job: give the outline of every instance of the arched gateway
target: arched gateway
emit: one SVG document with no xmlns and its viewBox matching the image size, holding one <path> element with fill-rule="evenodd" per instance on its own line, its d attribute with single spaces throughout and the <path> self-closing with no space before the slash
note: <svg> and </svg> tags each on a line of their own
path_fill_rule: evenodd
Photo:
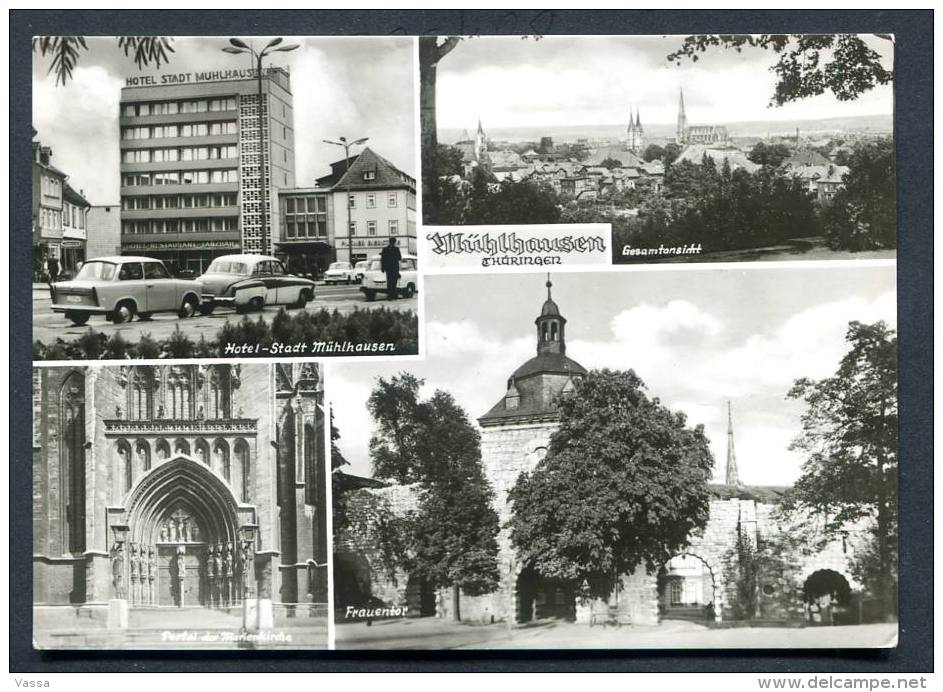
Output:
<svg viewBox="0 0 943 692">
<path fill-rule="evenodd" d="M 132 605 L 172 607 L 196 606 L 227 607 L 241 601 L 244 580 L 251 578 L 251 557 L 240 539 L 240 523 L 251 519 L 252 507 L 241 508 L 227 485 L 205 465 L 186 456 L 179 455 L 161 464 L 139 482 L 128 498 L 125 510 L 127 525 L 127 546 L 125 550 L 127 597 Z"/>
</svg>

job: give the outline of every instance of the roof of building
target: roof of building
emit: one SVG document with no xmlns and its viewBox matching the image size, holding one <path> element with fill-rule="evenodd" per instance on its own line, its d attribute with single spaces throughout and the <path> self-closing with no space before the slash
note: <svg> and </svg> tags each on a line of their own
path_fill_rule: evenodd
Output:
<svg viewBox="0 0 943 692">
<path fill-rule="evenodd" d="M 725 500 L 734 499 L 753 500 L 759 502 L 772 504 L 782 502 L 786 494 L 790 490 L 790 486 L 738 486 L 722 484 L 709 484 L 709 491 L 714 499 Z"/>
<path fill-rule="evenodd" d="M 80 207 L 90 207 L 91 205 L 84 197 L 84 196 L 74 189 L 67 183 L 65 183 L 63 189 L 63 196 L 64 200 Z"/>
<path fill-rule="evenodd" d="M 354 475 L 345 473 L 339 470 L 333 472 L 333 478 L 336 479 L 338 489 L 341 491 L 353 490 L 363 488 L 370 488 L 374 489 L 388 487 L 390 484 L 377 479 Z"/>
<path fill-rule="evenodd" d="M 831 164 L 828 158 L 814 150 L 810 150 L 806 149 L 797 151 L 783 162 L 785 166 L 793 167 L 808 166 L 827 166 Z"/>
<path fill-rule="evenodd" d="M 562 354 L 552 353 L 542 353 L 527 361 L 514 371 L 511 378 L 517 379 L 540 373 L 547 373 L 573 375 L 587 375 L 586 369 L 575 361 Z"/>
<path fill-rule="evenodd" d="M 699 144 L 687 145 L 678 158 L 677 162 L 686 161 L 698 165 L 702 163 L 704 155 L 713 160 L 716 165 L 720 166 L 726 160 L 733 169 L 741 168 L 752 174 L 763 167 L 749 160 L 743 152 L 737 149 L 713 147 L 709 145 Z"/>
<path fill-rule="evenodd" d="M 415 190 L 415 180 L 375 152 L 367 146 L 349 167 L 345 174 L 338 180 L 334 187 L 355 190 L 383 189 L 402 188 Z M 369 180 L 364 180 L 365 172 L 372 172 L 375 176 Z"/>
</svg>

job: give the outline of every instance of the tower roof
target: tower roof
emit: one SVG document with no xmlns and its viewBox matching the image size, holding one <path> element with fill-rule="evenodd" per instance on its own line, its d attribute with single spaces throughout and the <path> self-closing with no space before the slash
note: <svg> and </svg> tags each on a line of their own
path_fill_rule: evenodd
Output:
<svg viewBox="0 0 943 692">
<path fill-rule="evenodd" d="M 562 393 L 572 388 L 573 379 L 587 374 L 586 368 L 565 355 L 564 327 L 566 322 L 551 294 L 552 284 L 549 277 L 546 283 L 547 297 L 535 322 L 538 333 L 537 355 L 519 366 L 509 378 L 507 392 L 478 422 L 484 427 L 519 422 L 553 421 L 557 419 L 556 398 Z"/>
<path fill-rule="evenodd" d="M 740 486 L 741 484 L 739 480 L 735 454 L 734 445 L 734 437 L 732 421 L 731 403 L 728 400 L 728 439 L 725 481 L 726 485 L 731 486 Z"/>
<path fill-rule="evenodd" d="M 559 308 L 552 298 L 551 294 L 552 282 L 548 279 L 546 283 L 547 293 L 547 298 L 542 307 L 540 317 L 553 316 L 560 316 Z"/>
</svg>

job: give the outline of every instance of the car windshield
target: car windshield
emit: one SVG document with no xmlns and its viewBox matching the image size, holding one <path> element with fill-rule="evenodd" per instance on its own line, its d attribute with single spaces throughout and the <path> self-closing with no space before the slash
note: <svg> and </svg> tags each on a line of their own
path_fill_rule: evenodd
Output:
<svg viewBox="0 0 943 692">
<path fill-rule="evenodd" d="M 369 269 L 372 271 L 379 271 L 381 268 L 381 264 L 380 260 L 374 260 L 370 262 Z"/>
<path fill-rule="evenodd" d="M 348 266 L 346 262 L 334 262 L 329 266 L 329 270 L 333 270 L 346 269 Z"/>
<path fill-rule="evenodd" d="M 226 260 L 215 260 L 208 269 L 206 273 L 217 273 L 243 275 L 249 275 L 249 268 L 246 263 Z"/>
<path fill-rule="evenodd" d="M 84 264 L 75 277 L 76 280 L 112 280 L 115 274 L 116 265 L 110 262 L 94 261 L 89 261 Z"/>
</svg>

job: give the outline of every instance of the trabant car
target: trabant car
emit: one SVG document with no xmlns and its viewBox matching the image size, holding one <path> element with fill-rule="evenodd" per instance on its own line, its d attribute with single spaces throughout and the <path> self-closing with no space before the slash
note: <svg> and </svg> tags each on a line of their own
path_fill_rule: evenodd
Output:
<svg viewBox="0 0 943 692">
<path fill-rule="evenodd" d="M 92 314 L 102 314 L 117 324 L 128 322 L 135 316 L 144 321 L 156 312 L 177 312 L 180 318 L 189 318 L 200 309 L 201 286 L 197 281 L 174 278 L 162 262 L 149 257 L 115 256 L 96 258 L 85 262 L 73 279 L 51 284 L 52 310 L 60 312 L 75 325 L 84 325 Z"/>
<path fill-rule="evenodd" d="M 220 256 L 214 260 L 198 281 L 202 286 L 202 300 L 200 312 L 207 316 L 217 307 L 232 307 L 239 313 L 253 310 L 261 310 L 267 305 L 286 305 L 299 308 L 315 298 L 315 284 L 312 280 L 287 273 L 281 261 L 275 257 L 252 254 Z"/>
<path fill-rule="evenodd" d="M 367 301 L 373 301 L 377 294 L 388 294 L 386 275 L 381 269 L 381 259 L 377 256 L 370 260 L 359 290 L 365 295 Z M 400 261 L 400 274 L 397 284 L 395 297 L 401 296 L 405 298 L 411 298 L 417 291 L 417 257 L 410 255 L 403 255 Z"/>
<path fill-rule="evenodd" d="M 324 280 L 325 284 L 333 284 L 342 283 L 350 284 L 356 281 L 356 273 L 349 262 L 343 261 L 330 263 L 330 265 L 324 274 Z"/>
</svg>

